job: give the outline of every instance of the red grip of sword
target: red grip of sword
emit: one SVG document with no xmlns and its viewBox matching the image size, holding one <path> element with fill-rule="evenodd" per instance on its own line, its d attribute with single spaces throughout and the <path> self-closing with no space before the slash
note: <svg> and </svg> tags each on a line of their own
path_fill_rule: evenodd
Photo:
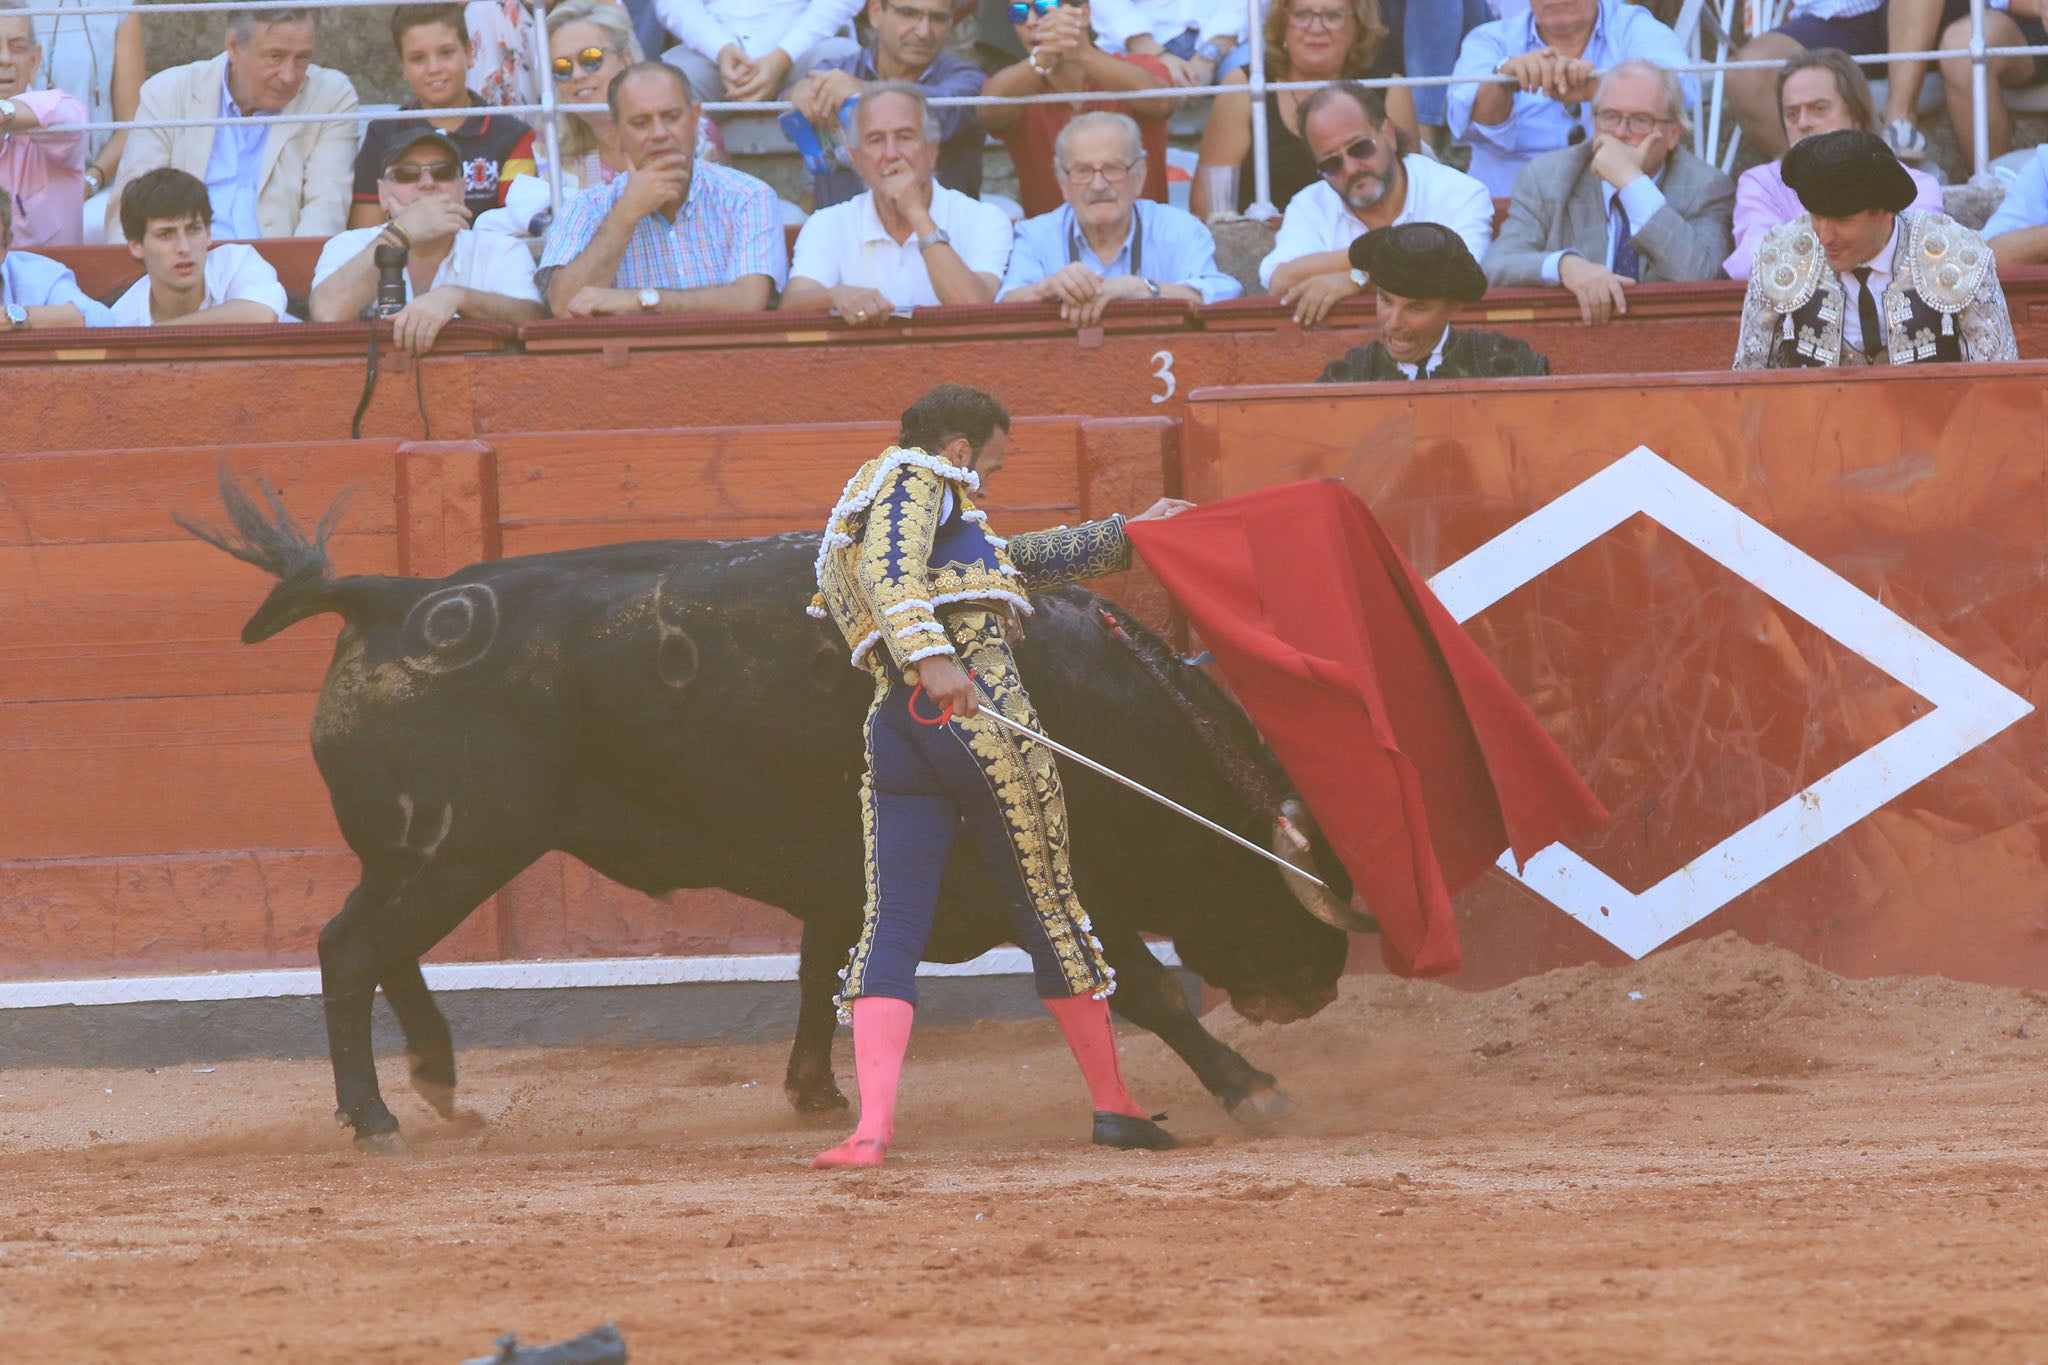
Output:
<svg viewBox="0 0 2048 1365">
<path fill-rule="evenodd" d="M 921 681 L 914 688 L 908 702 L 908 711 L 912 719 L 920 724 L 936 728 L 949 722 L 953 714 L 953 707 L 948 705 L 934 718 L 929 718 L 919 713 L 916 703 L 919 695 L 927 695 Z M 976 670 L 969 670 L 968 675 L 971 681 L 979 675 Z"/>
</svg>

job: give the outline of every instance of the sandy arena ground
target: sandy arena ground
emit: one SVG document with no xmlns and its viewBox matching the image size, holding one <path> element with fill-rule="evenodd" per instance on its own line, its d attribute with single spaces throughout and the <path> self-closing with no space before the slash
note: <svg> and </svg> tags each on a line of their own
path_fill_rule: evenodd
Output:
<svg viewBox="0 0 2048 1365">
<path fill-rule="evenodd" d="M 382 1076 L 417 1150 L 409 1160 L 357 1157 L 334 1127 L 325 1063 L 241 1063 L 148 1072 L 0 1072 L 0 1360 L 30 1362 L 454 1362 L 484 1354 L 503 1329 L 545 1342 L 615 1319 L 641 1365 L 698 1360 L 1799 1360 L 2048 1360 L 2047 995 L 1921 979 L 1845 982 L 1783 953 L 1722 937 L 1619 970 L 1570 969 L 1481 996 L 1377 977 L 1355 981 L 1322 1017 L 1282 1029 L 1223 1022 L 1227 1038 L 1287 1084 L 1302 1108 L 1284 1132 L 1258 1136 L 1235 1127 L 1154 1040 L 1126 1035 L 1132 1084 L 1191 1144 L 1175 1154 L 1117 1154 L 1087 1146 L 1084 1091 L 1049 1022 L 925 1031 L 913 1041 L 896 1155 L 883 1173 L 812 1174 L 802 1162 L 838 1134 L 797 1128 L 780 1094 L 781 1047 L 464 1053 L 466 1099 L 489 1123 L 470 1134 L 430 1122 L 391 1061 Z"/>
</svg>

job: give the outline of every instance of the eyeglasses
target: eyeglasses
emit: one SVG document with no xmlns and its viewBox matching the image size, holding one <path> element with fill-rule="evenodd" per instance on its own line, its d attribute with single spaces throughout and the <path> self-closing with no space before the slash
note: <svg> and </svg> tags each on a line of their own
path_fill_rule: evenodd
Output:
<svg viewBox="0 0 2048 1365">
<path fill-rule="evenodd" d="M 915 6 L 890 4 L 888 0 L 881 0 L 881 7 L 884 12 L 901 17 L 913 25 L 922 21 L 934 30 L 951 28 L 953 22 L 953 12 L 949 9 L 921 9 Z"/>
<path fill-rule="evenodd" d="M 1349 10 L 1311 10 L 1298 8 L 1289 10 L 1287 26 L 1299 29 L 1321 28 L 1326 31 L 1334 31 L 1342 27 L 1351 16 Z"/>
<path fill-rule="evenodd" d="M 1033 12 L 1041 18 L 1060 5 L 1061 0 L 1012 0 L 1009 6 L 1009 20 L 1014 25 L 1022 25 Z"/>
<path fill-rule="evenodd" d="M 438 184 L 450 184 L 462 176 L 462 168 L 455 163 L 448 161 L 438 161 L 431 163 L 402 163 L 389 167 L 384 177 L 398 184 L 416 184 L 427 178 Z"/>
<path fill-rule="evenodd" d="M 595 72 L 604 65 L 609 55 L 605 49 L 593 46 L 582 49 L 572 57 L 555 57 L 551 64 L 552 77 L 559 84 L 572 78 L 576 65 L 586 72 Z"/>
<path fill-rule="evenodd" d="M 1061 167 L 1061 173 L 1066 182 L 1077 187 L 1087 186 L 1099 175 L 1111 187 L 1122 183 L 1137 163 L 1137 161 L 1098 165 L 1074 165 Z"/>
<path fill-rule="evenodd" d="M 1362 138 L 1353 142 L 1341 151 L 1333 153 L 1318 160 L 1316 166 L 1319 173 L 1326 178 L 1339 175 L 1346 167 L 1348 161 L 1365 162 L 1372 160 L 1377 151 L 1377 140 L 1372 138 Z"/>
<path fill-rule="evenodd" d="M 1593 117 L 1594 126 L 1604 132 L 1610 133 L 1624 130 L 1631 135 L 1643 135 L 1651 132 L 1661 125 L 1672 124 L 1676 120 L 1645 114 L 1626 114 L 1612 110 L 1596 110 Z"/>
</svg>

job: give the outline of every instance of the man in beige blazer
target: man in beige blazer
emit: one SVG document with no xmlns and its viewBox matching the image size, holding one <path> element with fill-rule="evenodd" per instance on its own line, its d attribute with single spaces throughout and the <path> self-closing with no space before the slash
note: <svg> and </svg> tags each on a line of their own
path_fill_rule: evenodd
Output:
<svg viewBox="0 0 2048 1365">
<path fill-rule="evenodd" d="M 163 71 L 144 82 L 135 119 L 140 123 L 251 115 L 277 115 L 272 126 L 137 128 L 129 135 L 108 207 L 109 223 L 117 222 L 121 192 L 138 175 L 168 164 L 207 183 L 216 239 L 334 235 L 345 226 L 352 189 L 357 127 L 353 121 L 293 123 L 293 115 L 345 113 L 357 109 L 357 92 L 342 73 L 310 64 L 320 22 L 317 10 L 230 11 L 223 55 Z"/>
</svg>

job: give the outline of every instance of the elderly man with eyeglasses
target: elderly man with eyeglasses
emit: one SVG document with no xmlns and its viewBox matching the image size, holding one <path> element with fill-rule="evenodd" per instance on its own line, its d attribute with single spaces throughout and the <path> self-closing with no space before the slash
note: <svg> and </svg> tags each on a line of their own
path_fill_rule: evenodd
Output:
<svg viewBox="0 0 2048 1365">
<path fill-rule="evenodd" d="M 1604 77 L 1593 99 L 1595 139 L 1536 158 L 1517 175 L 1508 216 L 1484 264 L 1492 286 L 1562 286 L 1576 297 L 1584 323 L 1598 326 L 1627 311 L 1626 291 L 1638 282 L 1692 282 L 1717 278 L 1732 248 L 1733 182 L 1715 167 L 1692 154 L 1685 144 L 1683 94 L 1676 75 L 1650 62 L 1622 62 Z"/>
<path fill-rule="evenodd" d="M 986 77 L 979 67 L 946 49 L 955 24 L 950 0 L 868 0 L 867 15 L 873 39 L 857 53 L 821 60 L 788 97 L 811 126 L 830 135 L 825 145 L 843 144 L 845 125 L 842 118 L 869 82 L 898 81 L 919 84 L 932 97 L 974 96 L 982 92 Z M 983 135 L 972 106 L 938 106 L 933 109 L 942 133 L 935 175 L 939 184 L 978 199 L 982 184 Z M 821 208 L 849 201 L 863 190 L 862 180 L 843 155 L 827 171 L 813 176 L 813 208 Z"/>
<path fill-rule="evenodd" d="M 1457 234 L 1476 258 L 1485 253 L 1492 239 L 1493 205 L 1482 183 L 1421 153 L 1402 154 L 1402 135 L 1388 114 L 1383 92 L 1345 81 L 1316 90 L 1299 108 L 1300 132 L 1321 177 L 1290 199 L 1273 248 L 1260 264 L 1260 280 L 1269 292 L 1293 309 L 1294 320 L 1305 327 L 1319 324 L 1337 304 L 1370 288 L 1371 280 L 1350 263 L 1350 243 L 1368 232 L 1410 222 L 1437 222 Z"/>
<path fill-rule="evenodd" d="M 1175 298 L 1209 304 L 1238 296 L 1242 286 L 1217 268 L 1214 241 L 1204 224 L 1183 210 L 1139 199 L 1147 164 L 1137 123 L 1123 113 L 1095 112 L 1078 115 L 1061 130 L 1055 145 L 1055 165 L 1067 198 L 1064 207 L 1019 224 L 1001 297 L 1002 302 L 1058 301 L 1062 317 L 1080 327 L 1096 326 L 1110 303 L 1120 299 Z"/>
<path fill-rule="evenodd" d="M 342 232 L 327 242 L 315 266 L 310 302 L 314 322 L 355 319 L 374 297 L 380 279 L 374 250 L 385 243 L 407 249 L 406 307 L 392 319 L 396 344 L 417 356 L 431 350 L 442 329 L 455 316 L 490 319 L 516 325 L 544 316 L 528 249 L 521 241 L 503 234 L 471 231 L 463 181 L 462 152 L 446 132 L 423 126 L 388 151 L 377 185 L 386 223 Z"/>
</svg>

